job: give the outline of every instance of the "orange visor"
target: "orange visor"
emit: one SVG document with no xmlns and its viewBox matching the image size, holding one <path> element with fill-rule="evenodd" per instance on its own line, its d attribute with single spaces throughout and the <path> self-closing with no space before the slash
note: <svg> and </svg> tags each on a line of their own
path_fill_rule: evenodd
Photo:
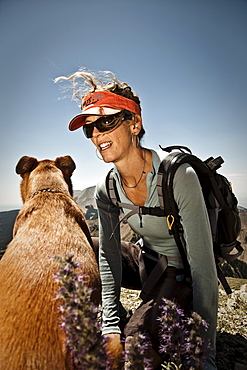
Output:
<svg viewBox="0 0 247 370">
<path fill-rule="evenodd" d="M 76 116 L 70 121 L 69 126 L 69 130 L 73 131 L 79 128 L 85 124 L 85 120 L 87 116 L 91 115 L 102 116 L 114 114 L 124 109 L 140 115 L 141 113 L 141 109 L 137 103 L 132 100 L 116 94 L 111 92 L 99 91 L 87 95 L 83 98 L 82 105 L 82 113 Z"/>
</svg>

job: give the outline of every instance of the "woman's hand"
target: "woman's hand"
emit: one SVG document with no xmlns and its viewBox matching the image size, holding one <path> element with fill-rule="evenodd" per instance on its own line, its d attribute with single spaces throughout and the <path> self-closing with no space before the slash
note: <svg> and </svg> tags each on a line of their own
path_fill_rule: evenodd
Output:
<svg viewBox="0 0 247 370">
<path fill-rule="evenodd" d="M 124 360 L 123 351 L 123 346 L 121 342 L 121 338 L 120 334 L 116 333 L 110 333 L 112 334 L 108 334 L 104 335 L 105 341 L 105 347 L 108 363 L 109 361 L 110 369 L 122 369 L 123 367 Z"/>
</svg>

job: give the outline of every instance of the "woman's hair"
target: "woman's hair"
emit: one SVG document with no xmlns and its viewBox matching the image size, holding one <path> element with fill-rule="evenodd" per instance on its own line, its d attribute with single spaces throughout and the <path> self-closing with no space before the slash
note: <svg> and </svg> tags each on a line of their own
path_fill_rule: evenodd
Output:
<svg viewBox="0 0 247 370">
<path fill-rule="evenodd" d="M 72 99 L 80 102 L 80 107 L 84 96 L 97 91 L 106 91 L 114 93 L 122 96 L 132 100 L 140 106 L 140 100 L 137 94 L 133 92 L 131 88 L 127 83 L 119 81 L 114 73 L 110 71 L 105 71 L 95 72 L 89 71 L 84 68 L 81 68 L 76 72 L 68 77 L 62 76 L 59 77 L 54 80 L 55 83 L 64 80 L 72 82 L 69 87 L 72 95 Z M 140 141 L 145 133 L 143 126 L 139 134 L 138 135 Z"/>
</svg>

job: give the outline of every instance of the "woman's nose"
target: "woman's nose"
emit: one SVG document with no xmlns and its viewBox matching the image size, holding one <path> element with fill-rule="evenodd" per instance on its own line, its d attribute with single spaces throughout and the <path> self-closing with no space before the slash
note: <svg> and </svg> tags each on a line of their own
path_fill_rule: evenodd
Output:
<svg viewBox="0 0 247 370">
<path fill-rule="evenodd" d="M 94 125 L 92 133 L 92 137 L 97 137 L 101 134 L 102 134 Z"/>
</svg>

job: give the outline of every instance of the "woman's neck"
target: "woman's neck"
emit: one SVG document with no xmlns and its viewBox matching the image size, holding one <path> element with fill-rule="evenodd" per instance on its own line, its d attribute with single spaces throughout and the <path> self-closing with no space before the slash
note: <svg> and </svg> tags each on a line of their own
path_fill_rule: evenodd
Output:
<svg viewBox="0 0 247 370">
<path fill-rule="evenodd" d="M 128 188 L 135 188 L 139 185 L 143 178 L 145 178 L 146 173 L 152 171 L 152 157 L 151 153 L 146 149 L 140 147 L 134 150 L 136 151 L 129 156 L 129 157 L 117 164 L 115 164 L 121 176 L 123 185 Z"/>
<path fill-rule="evenodd" d="M 148 191 L 146 181 L 146 174 L 152 171 L 152 153 L 148 150 L 140 147 L 140 151 L 130 161 L 126 161 L 125 165 L 121 167 L 117 167 L 121 177 L 122 182 L 122 186 L 128 199 L 134 204 L 140 206 L 144 206 L 146 199 L 148 195 Z"/>
</svg>

